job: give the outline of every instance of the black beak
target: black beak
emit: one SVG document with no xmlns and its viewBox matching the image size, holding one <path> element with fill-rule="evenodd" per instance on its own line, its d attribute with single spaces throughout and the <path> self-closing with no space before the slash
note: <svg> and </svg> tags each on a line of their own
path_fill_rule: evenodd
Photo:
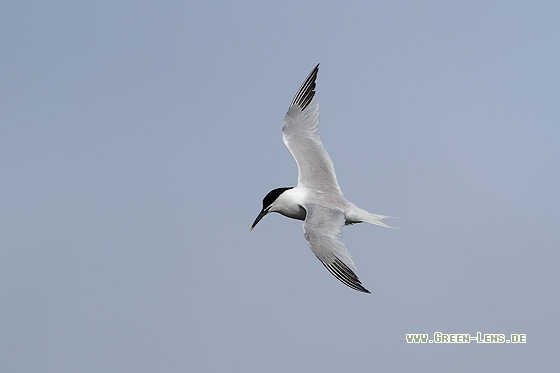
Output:
<svg viewBox="0 0 560 373">
<path fill-rule="evenodd" d="M 268 212 L 268 210 L 263 209 L 259 214 L 252 225 L 250 230 L 251 232 L 258 223 Z"/>
</svg>

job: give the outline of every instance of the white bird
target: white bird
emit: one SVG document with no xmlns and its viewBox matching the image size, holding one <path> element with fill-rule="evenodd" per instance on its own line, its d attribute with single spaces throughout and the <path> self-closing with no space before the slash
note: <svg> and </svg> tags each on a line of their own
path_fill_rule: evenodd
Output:
<svg viewBox="0 0 560 373">
<path fill-rule="evenodd" d="M 303 227 L 304 235 L 312 251 L 327 269 L 340 281 L 351 288 L 361 292 L 370 293 L 361 283 L 355 272 L 356 268 L 350 255 L 342 241 L 342 229 L 344 225 L 365 222 L 375 225 L 390 228 L 384 221 L 390 216 L 373 214 L 358 207 L 345 199 L 337 181 L 333 164 L 318 135 L 319 113 L 319 103 L 312 101 L 315 94 L 316 80 L 319 68 L 319 63 L 309 75 L 294 98 L 283 121 L 283 141 L 293 156 L 299 169 L 298 182 L 297 187 L 286 187 L 274 189 L 264 197 L 262 209 L 251 227 L 251 231 L 264 216 L 271 212 L 277 212 L 287 217 L 304 221 Z"/>
</svg>

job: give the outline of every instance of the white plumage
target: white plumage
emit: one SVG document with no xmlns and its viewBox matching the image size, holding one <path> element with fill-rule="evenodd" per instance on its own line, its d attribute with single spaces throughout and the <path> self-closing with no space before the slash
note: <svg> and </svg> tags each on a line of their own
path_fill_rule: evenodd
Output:
<svg viewBox="0 0 560 373">
<path fill-rule="evenodd" d="M 346 285 L 358 291 L 369 293 L 362 285 L 355 273 L 356 268 L 348 251 L 342 242 L 342 229 L 344 225 L 365 222 L 384 227 L 390 227 L 383 222 L 388 216 L 369 213 L 345 199 L 337 181 L 333 163 L 324 147 L 318 134 L 319 114 L 319 104 L 313 101 L 319 64 L 309 75 L 298 91 L 288 110 L 283 122 L 283 140 L 296 162 L 299 170 L 297 187 L 291 188 L 279 188 L 269 192 L 263 201 L 263 208 L 253 224 L 251 230 L 268 212 L 277 212 L 288 217 L 305 221 L 303 225 L 304 235 L 312 251 L 328 270 L 338 279 Z"/>
</svg>

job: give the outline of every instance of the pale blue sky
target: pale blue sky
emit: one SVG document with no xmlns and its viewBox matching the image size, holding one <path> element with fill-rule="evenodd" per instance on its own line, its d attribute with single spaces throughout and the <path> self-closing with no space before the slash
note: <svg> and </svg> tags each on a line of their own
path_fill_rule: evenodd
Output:
<svg viewBox="0 0 560 373">
<path fill-rule="evenodd" d="M 109 1 L 10 1 L 0 4 L 0 173 L 0 372 L 280 372 L 297 371 L 346 372 L 397 371 L 529 371 L 554 365 L 558 332 L 559 167 L 560 7 L 557 2 L 483 1 L 259 2 Z M 299 221 L 268 215 L 251 234 L 249 228 L 268 190 L 297 183 L 297 169 L 281 138 L 281 121 L 295 92 L 312 67 L 321 62 L 316 96 L 321 102 L 321 133 L 346 197 L 369 211 L 403 217 L 393 222 L 399 231 L 363 225 L 345 228 L 345 242 L 353 255 L 361 279 L 371 296 L 350 290 L 330 275 L 308 249 Z M 407 345 L 405 333 L 527 333 L 525 345 Z"/>
</svg>

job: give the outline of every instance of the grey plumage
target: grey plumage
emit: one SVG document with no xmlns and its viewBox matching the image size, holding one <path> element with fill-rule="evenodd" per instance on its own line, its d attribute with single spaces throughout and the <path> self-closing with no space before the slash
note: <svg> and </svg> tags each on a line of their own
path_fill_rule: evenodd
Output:
<svg viewBox="0 0 560 373">
<path fill-rule="evenodd" d="M 355 273 L 356 268 L 350 255 L 342 241 L 342 229 L 344 225 L 365 222 L 379 226 L 390 227 L 383 222 L 388 216 L 369 213 L 345 199 L 337 181 L 333 163 L 323 145 L 318 133 L 319 113 L 319 104 L 313 101 L 319 64 L 317 65 L 303 83 L 293 100 L 284 119 L 282 129 L 284 142 L 296 161 L 299 170 L 297 187 L 291 188 L 279 188 L 270 192 L 263 201 L 263 209 L 253 224 L 252 229 L 268 212 L 277 212 L 294 219 L 304 220 L 303 229 L 305 237 L 312 251 L 328 270 L 340 281 L 351 288 L 361 292 L 370 293 L 363 286 Z"/>
</svg>

